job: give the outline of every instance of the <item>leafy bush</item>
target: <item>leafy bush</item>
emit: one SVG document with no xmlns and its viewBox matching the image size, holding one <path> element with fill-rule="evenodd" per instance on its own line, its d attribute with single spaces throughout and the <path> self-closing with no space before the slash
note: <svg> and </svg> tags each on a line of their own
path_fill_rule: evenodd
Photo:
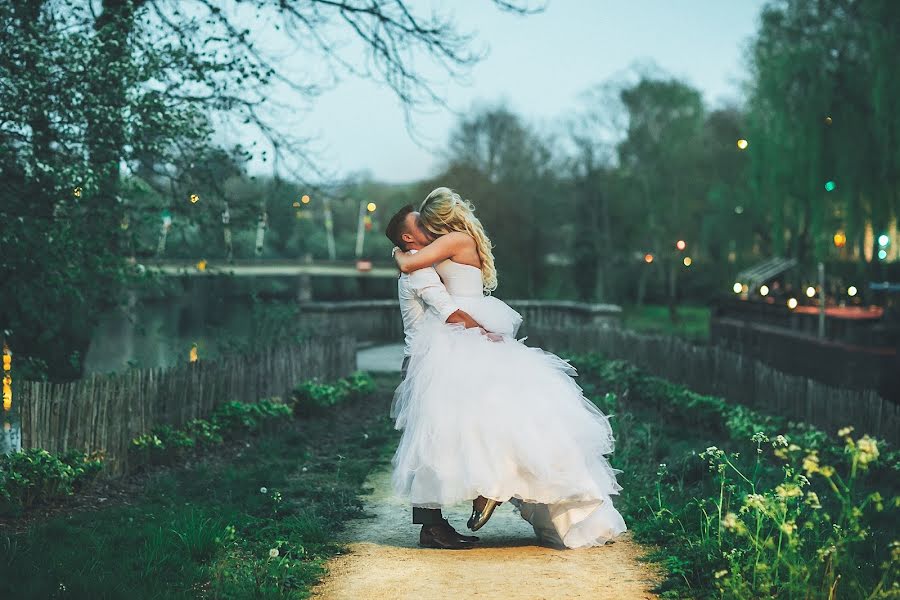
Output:
<svg viewBox="0 0 900 600">
<path fill-rule="evenodd" d="M 93 479 L 102 467 L 102 455 L 98 454 L 87 455 L 79 450 L 71 450 L 60 456 L 54 455 L 43 449 L 28 449 L 0 456 L 0 500 L 9 506 L 26 509 L 38 503 L 69 495 Z"/>
<path fill-rule="evenodd" d="M 225 432 L 248 431 L 256 430 L 265 422 L 276 419 L 290 416 L 294 413 L 292 407 L 283 403 L 279 397 L 268 399 L 264 399 L 254 403 L 245 403 L 234 401 L 222 405 L 216 409 L 211 418 L 211 422 Z"/>
<path fill-rule="evenodd" d="M 332 407 L 348 399 L 364 397 L 375 391 L 376 385 L 371 376 L 366 372 L 358 371 L 346 378 L 340 379 L 333 384 L 321 382 L 317 379 L 307 380 L 297 385 L 294 389 L 294 401 L 298 414 L 308 415 L 321 413 L 325 409 Z"/>
</svg>

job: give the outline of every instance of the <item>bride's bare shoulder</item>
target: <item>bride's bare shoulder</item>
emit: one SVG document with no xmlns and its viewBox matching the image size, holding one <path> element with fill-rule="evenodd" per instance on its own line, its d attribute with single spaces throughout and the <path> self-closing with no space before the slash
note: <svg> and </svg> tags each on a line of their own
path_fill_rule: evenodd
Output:
<svg viewBox="0 0 900 600">
<path fill-rule="evenodd" d="M 446 239 L 446 243 L 463 248 L 475 246 L 475 241 L 473 237 L 467 233 L 464 232 L 454 231 L 441 236 L 442 239 Z"/>
</svg>

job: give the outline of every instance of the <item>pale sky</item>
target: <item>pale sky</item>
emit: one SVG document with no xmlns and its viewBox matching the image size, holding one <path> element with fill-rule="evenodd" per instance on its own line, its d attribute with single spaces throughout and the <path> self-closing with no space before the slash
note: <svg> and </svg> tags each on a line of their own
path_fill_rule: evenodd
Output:
<svg viewBox="0 0 900 600">
<path fill-rule="evenodd" d="M 533 125 L 551 125 L 579 106 L 579 94 L 642 61 L 650 61 L 672 75 L 698 88 L 711 108 L 740 100 L 742 81 L 747 77 L 746 48 L 756 31 L 763 0 L 548 0 L 547 10 L 540 14 L 522 17 L 501 12 L 488 0 L 432 1 L 452 13 L 461 30 L 476 33 L 476 43 L 488 45 L 488 56 L 470 70 L 468 85 L 447 81 L 445 98 L 452 109 L 463 112 L 478 104 L 502 101 Z M 384 84 L 347 77 L 335 88 L 318 97 L 310 112 L 303 115 L 300 125 L 302 135 L 314 135 L 321 162 L 340 175 L 367 169 L 377 181 L 410 182 L 433 175 L 439 167 L 442 148 L 458 118 L 449 111 L 435 107 L 430 114 L 417 114 L 414 119 L 417 130 L 430 142 L 425 150 L 414 142 L 406 130 L 399 101 Z M 256 161 L 250 171 L 264 172 L 267 167 Z M 432 79 L 440 71 L 430 67 L 423 71 Z"/>
</svg>

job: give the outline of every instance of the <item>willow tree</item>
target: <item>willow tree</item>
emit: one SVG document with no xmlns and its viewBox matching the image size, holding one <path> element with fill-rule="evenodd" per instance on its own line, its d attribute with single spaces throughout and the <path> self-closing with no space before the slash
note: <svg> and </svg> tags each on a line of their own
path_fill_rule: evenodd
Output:
<svg viewBox="0 0 900 600">
<path fill-rule="evenodd" d="M 755 184 L 760 202 L 771 215 L 773 252 L 818 261 L 826 257 L 834 229 L 845 228 L 849 240 L 863 257 L 864 227 L 867 220 L 879 229 L 897 216 L 898 126 L 894 109 L 900 102 L 900 90 L 895 75 L 900 69 L 900 48 L 896 34 L 897 4 L 888 0 L 857 2 L 850 0 L 784 0 L 772 3 L 763 10 L 759 33 L 752 50 L 752 82 L 748 108 L 749 137 Z"/>
</svg>

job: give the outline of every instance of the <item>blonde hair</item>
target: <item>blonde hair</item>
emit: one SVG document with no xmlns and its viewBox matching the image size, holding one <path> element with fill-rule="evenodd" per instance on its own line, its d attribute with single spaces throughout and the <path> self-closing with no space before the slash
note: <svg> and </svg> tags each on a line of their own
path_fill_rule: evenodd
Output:
<svg viewBox="0 0 900 600">
<path fill-rule="evenodd" d="M 419 209 L 421 222 L 424 228 L 436 235 L 443 235 L 454 231 L 467 233 L 474 239 L 481 263 L 483 290 L 488 293 L 496 289 L 498 284 L 491 242 L 487 236 L 481 223 L 474 213 L 475 208 L 470 201 L 462 199 L 458 193 L 447 187 L 439 187 L 430 192 Z"/>
</svg>

